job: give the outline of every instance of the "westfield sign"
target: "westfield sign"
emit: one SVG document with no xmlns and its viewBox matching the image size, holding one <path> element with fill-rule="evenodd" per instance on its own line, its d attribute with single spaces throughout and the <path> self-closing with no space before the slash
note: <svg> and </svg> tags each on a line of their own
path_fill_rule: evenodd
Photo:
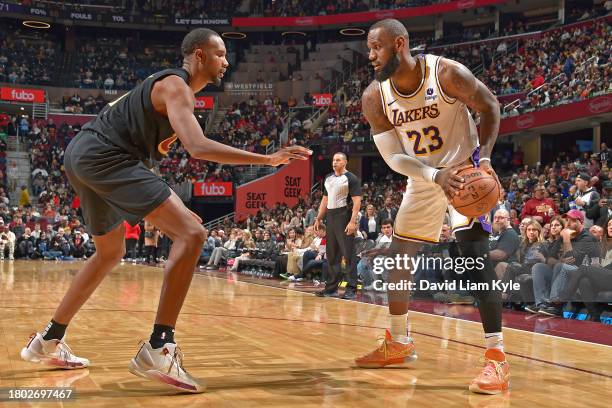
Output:
<svg viewBox="0 0 612 408">
<path fill-rule="evenodd" d="M 0 90 L 0 99 L 10 101 L 36 103 L 45 103 L 45 91 L 38 89 L 27 89 L 6 87 L 2 87 Z"/>
</svg>

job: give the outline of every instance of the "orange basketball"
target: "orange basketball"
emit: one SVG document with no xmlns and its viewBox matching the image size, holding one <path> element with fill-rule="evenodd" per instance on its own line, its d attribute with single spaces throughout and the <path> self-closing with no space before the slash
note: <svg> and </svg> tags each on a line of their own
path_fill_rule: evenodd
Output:
<svg viewBox="0 0 612 408">
<path fill-rule="evenodd" d="M 500 192 L 500 187 L 496 179 L 483 170 L 478 168 L 472 168 L 461 171 L 458 175 L 464 178 L 464 189 L 460 191 L 458 195 L 453 198 L 451 202 L 452 206 L 460 213 L 468 217 L 478 217 L 487 213 L 497 204 Z"/>
</svg>

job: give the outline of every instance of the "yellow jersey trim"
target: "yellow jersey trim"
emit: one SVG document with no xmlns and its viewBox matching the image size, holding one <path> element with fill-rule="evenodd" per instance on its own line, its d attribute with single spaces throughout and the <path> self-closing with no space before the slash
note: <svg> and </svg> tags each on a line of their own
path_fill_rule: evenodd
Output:
<svg viewBox="0 0 612 408">
<path fill-rule="evenodd" d="M 399 98 L 405 99 L 409 99 L 413 97 L 419 93 L 423 87 L 426 81 L 428 74 L 428 66 L 426 62 L 426 57 L 425 56 L 421 57 L 418 57 L 421 64 L 424 65 L 423 75 L 421 79 L 421 82 L 419 86 L 416 91 L 409 95 L 405 95 L 399 92 L 395 86 L 391 78 L 389 78 L 390 87 L 393 93 Z"/>
<path fill-rule="evenodd" d="M 457 100 L 456 98 L 451 98 L 445 94 L 440 84 L 438 76 L 439 63 L 442 58 L 443 57 L 437 57 L 437 58 L 435 66 L 435 79 L 438 90 L 440 94 L 446 103 L 450 104 L 454 104 Z"/>
<path fill-rule="evenodd" d="M 435 239 L 426 237 L 422 237 L 413 235 L 400 234 L 400 233 L 394 231 L 393 235 L 396 236 L 401 239 L 419 241 L 419 242 L 434 243 L 438 243 L 440 239 Z"/>
</svg>

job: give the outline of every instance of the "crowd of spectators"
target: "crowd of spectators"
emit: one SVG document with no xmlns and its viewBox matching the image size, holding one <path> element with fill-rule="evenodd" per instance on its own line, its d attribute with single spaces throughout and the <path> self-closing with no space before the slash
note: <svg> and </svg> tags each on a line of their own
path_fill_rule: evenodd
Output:
<svg viewBox="0 0 612 408">
<path fill-rule="evenodd" d="M 520 290 L 504 294 L 504 299 L 529 312 L 552 316 L 563 316 L 564 310 L 571 316 L 576 314 L 581 305 L 567 302 L 586 303 L 589 318 L 598 321 L 604 305 L 612 300 L 612 283 L 610 242 L 612 241 L 612 172 L 608 168 L 610 150 L 603 143 L 600 154 L 586 155 L 573 162 L 561 162 L 545 167 L 540 173 L 526 168 L 506 181 L 508 191 L 494 212 L 492 241 L 496 252 L 490 256 L 495 263 L 498 278 L 506 282 L 513 280 L 521 284 Z"/>
<path fill-rule="evenodd" d="M 576 318 L 584 303 L 589 319 L 598 321 L 612 290 L 612 275 L 610 271 L 612 231 L 612 171 L 608 167 L 612 151 L 603 143 L 599 154 L 560 153 L 559 159 L 545 166 L 530 167 L 522 164 L 520 150 L 511 158 L 515 171 L 500 177 L 504 189 L 503 198 L 491 213 L 493 231 L 490 241 L 490 253 L 499 279 L 505 282 L 518 281 L 522 290 L 503 293 L 507 306 L 552 317 L 565 315 Z M 290 281 L 312 280 L 316 287 L 324 278 L 327 268 L 324 251 L 321 247 L 324 231 L 318 237 L 312 228 L 322 193 L 318 191 L 292 208 L 278 203 L 237 224 L 228 218 L 214 230 L 206 232 L 210 237 L 202 253 L 203 267 L 210 269 L 227 268 L 252 275 L 281 278 Z M 373 259 L 389 244 L 393 224 L 406 183 L 392 173 L 384 173 L 364 183 L 362 203 L 357 234 L 359 259 L 358 269 L 364 294 L 378 291 L 374 281 L 385 277 L 372 272 Z M 453 253 L 453 237 L 446 223 L 440 237 L 441 243 L 423 248 L 423 254 L 436 257 L 448 256 Z M 467 304 L 474 304 L 474 298 L 463 292 L 417 291 L 416 296 L 428 297 L 438 301 Z M 452 271 L 440 269 L 419 271 L 415 279 L 439 281 L 459 278 Z M 253 247 L 243 249 L 240 238 L 244 234 L 253 239 Z M 561 252 L 565 240 L 574 247 Z"/>
<path fill-rule="evenodd" d="M 371 70 L 369 66 L 357 68 L 343 88 L 335 97 L 335 102 L 329 109 L 325 124 L 320 133 L 315 132 L 312 139 L 334 139 L 336 135 L 341 135 L 344 142 L 361 142 L 365 141 L 369 133 L 369 125 L 362 114 L 361 101 L 361 97 L 365 89 L 371 81 Z"/>
<path fill-rule="evenodd" d="M 26 144 L 30 153 L 32 194 L 37 198 L 38 205 L 45 209 L 46 216 L 53 218 L 57 221 L 62 217 L 70 215 L 71 210 L 79 207 L 79 202 L 67 178 L 63 168 L 63 158 L 65 149 L 69 142 L 80 130 L 80 125 L 70 126 L 63 122 L 58 128 L 53 119 L 46 121 L 33 121 L 32 128 L 26 135 Z"/>
<path fill-rule="evenodd" d="M 505 114 L 515 115 L 564 103 L 576 102 L 611 91 L 609 50 L 611 27 L 604 19 L 571 28 L 560 28 L 537 37 L 519 40 L 517 48 L 511 51 L 506 40 L 486 44 L 438 49 L 434 51 L 450 58 L 454 58 L 471 67 L 478 63 L 485 63 L 485 68 L 479 76 L 498 95 L 517 94 L 517 102 Z M 320 128 L 311 130 L 308 117 L 293 116 L 289 125 L 289 143 L 307 144 L 321 140 L 338 140 L 359 142 L 368 140 L 368 127 L 361 113 L 361 93 L 371 80 L 371 70 L 366 65 L 357 70 L 336 95 Z M 226 117 L 212 138 L 249 151 L 264 152 L 271 140 L 279 140 L 278 134 L 283 130 L 282 120 L 287 116 L 287 108 L 299 103 L 292 97 L 286 104 L 275 97 L 270 96 L 259 99 L 252 97 L 242 103 L 231 106 Z M 97 113 L 106 102 L 103 95 L 83 97 L 75 95 L 64 97 L 63 103 L 65 111 L 77 113 Z M 82 86 L 83 77 L 95 76 L 88 68 L 79 80 Z M 196 168 L 193 174 L 206 176 L 209 172 Z M 123 87 L 134 83 L 119 81 Z M 304 103 L 308 103 L 309 95 L 304 95 Z M 179 152 L 179 162 L 185 153 Z M 138 78 L 146 74 L 139 71 Z M 563 46 L 558 48 L 559 38 Z M 536 91 L 526 96 L 531 89 Z M 113 64 L 118 67 L 119 61 Z"/>
<path fill-rule="evenodd" d="M 101 110 L 109 101 L 100 93 L 95 97 L 91 94 L 86 97 L 82 97 L 76 92 L 70 96 L 66 95 L 62 97 L 62 107 L 65 113 L 84 114 L 98 114 Z"/>
<path fill-rule="evenodd" d="M 353 12 L 368 11 L 368 7 L 367 2 L 360 0 L 343 0 L 337 1 L 317 0 L 304 3 L 294 0 L 281 0 L 277 1 L 266 0 L 253 2 L 252 11 L 252 15 L 261 15 L 266 17 L 277 16 L 303 16 L 326 15 Z"/>
<path fill-rule="evenodd" d="M 553 98 L 554 92 L 569 99 L 580 98 L 582 93 L 593 94 L 610 83 L 608 66 L 610 27 L 604 20 L 595 25 L 591 23 L 566 33 L 558 30 L 545 32 L 541 37 L 494 41 L 431 50 L 460 61 L 472 69 L 482 65 L 481 79 L 498 95 L 526 92 L 564 72 L 566 77 L 559 78 L 559 89 L 555 89 L 549 99 L 554 102 L 564 98 Z M 58 47 L 60 41 L 47 31 L 25 31 L 7 21 L 0 51 L 0 81 L 17 83 L 48 84 L 66 76 L 74 87 L 111 90 L 131 89 L 152 73 L 168 67 L 180 65 L 181 58 L 176 48 L 176 40 L 162 39 L 145 41 L 137 37 L 119 35 L 115 33 L 79 34 L 69 72 L 58 74 L 58 61 L 63 57 Z M 202 1 L 134 1 L 141 7 L 176 12 L 182 15 L 183 11 L 203 8 Z M 276 1 L 268 4 L 274 8 L 299 7 L 302 12 L 309 7 L 335 7 L 353 9 L 353 2 L 310 2 L 304 4 L 293 1 Z M 96 112 L 100 104 L 99 98 L 89 98 L 75 102 L 73 95 L 62 103 L 68 112 Z M 491 25 L 460 29 L 463 40 L 474 41 L 491 35 Z M 592 85 L 584 76 L 596 73 L 575 69 L 592 56 L 596 56 L 595 66 L 600 75 Z M 413 6 L 432 1 L 387 1 L 369 5 L 375 8 Z M 511 20 L 505 30 L 519 33 L 526 31 L 522 22 Z M 606 9 L 601 7 L 581 12 L 580 20 L 600 14 Z M 535 96 L 526 105 L 546 101 L 546 96 Z M 557 47 L 558 37 L 562 37 L 562 48 Z M 268 3 L 254 2 L 267 7 Z M 233 2 L 222 2 L 224 7 Z"/>
<path fill-rule="evenodd" d="M 204 1 L 198 0 L 83 0 L 78 3 L 74 2 L 66 4 L 62 1 L 52 1 L 20 0 L 21 5 L 30 5 L 57 10 L 65 10 L 78 11 L 95 10 L 96 13 L 128 13 L 136 15 L 157 16 L 155 15 L 169 16 L 177 18 L 213 18 L 234 16 L 241 14 L 236 10 L 240 4 L 240 0 L 208 0 Z"/>
<path fill-rule="evenodd" d="M 577 27 L 556 29 L 537 37 L 519 40 L 517 49 L 511 52 L 507 40 L 456 47 L 435 48 L 432 53 L 456 60 L 473 69 L 480 64 L 484 64 L 484 70 L 476 76 L 498 95 L 516 94 L 518 102 L 505 111 L 501 105 L 502 113 L 512 116 L 527 112 L 580 101 L 612 92 L 610 49 L 612 27 L 604 20 L 597 20 Z M 361 96 L 365 88 L 372 80 L 373 73 L 368 65 L 356 70 L 335 95 L 333 103 L 328 110 L 325 122 L 317 129 L 310 129 L 310 123 L 295 121 L 290 128 L 289 139 L 295 143 L 309 143 L 330 141 L 361 142 L 369 140 L 369 128 L 361 113 Z"/>
<path fill-rule="evenodd" d="M 607 232 L 612 213 L 612 172 L 608 167 L 612 151 L 603 143 L 598 154 L 559 153 L 555 161 L 544 166 L 530 167 L 523 164 L 520 149 L 511 157 L 493 156 L 495 163 L 511 160 L 511 172 L 499 172 L 503 188 L 503 198 L 492 212 L 491 254 L 499 279 L 520 281 L 522 290 L 503 294 L 509 306 L 550 316 L 576 313 L 585 301 L 590 320 L 597 320 L 604 309 L 601 296 L 607 294 L 609 278 L 606 268 L 612 253 L 607 250 L 608 240 L 612 240 L 612 228 Z M 37 204 L 32 207 L 27 187 L 23 188 L 19 206 L 9 206 L 4 191 L 0 191 L 0 257 L 68 260 L 90 256 L 95 249 L 81 218 L 79 202 L 68 183 L 61 165 L 65 146 L 80 128 L 62 124 L 58 126 L 51 120 L 30 122 L 26 135 L 30 147 L 32 168 L 32 194 L 37 196 Z M 325 256 L 325 231 L 314 232 L 313 225 L 322 193 L 319 189 L 292 208 L 279 202 L 238 223 L 229 217 L 208 233 L 201 255 L 201 267 L 213 269 L 224 267 L 237 272 L 296 281 L 310 280 L 316 285 L 325 279 L 327 268 Z M 358 270 L 364 294 L 378 293 L 377 279 L 386 278 L 373 272 L 373 258 L 383 255 L 381 249 L 389 245 L 393 221 L 397 214 L 405 184 L 401 177 L 390 172 L 373 172 L 362 188 L 363 206 L 360 211 L 357 235 L 359 259 Z M 183 180 L 232 180 L 233 172 L 222 166 L 207 167 L 206 163 L 191 160 L 179 145 L 160 165 L 160 172 L 179 193 Z M 151 224 L 134 228 L 126 226 L 126 261 L 155 264 L 166 261 L 172 242 Z M 441 244 L 423 249 L 428 256 L 448 256 L 452 251 L 453 239 L 447 224 L 441 234 Z M 469 294 L 422 291 L 415 294 L 447 302 L 474 303 Z M 449 270 L 422 270 L 415 279 L 441 280 L 457 278 Z M 559 254 L 565 240 L 573 244 L 573 253 L 567 250 Z M 242 117 L 241 106 L 233 108 L 234 119 Z M 577 236 L 562 231 L 569 229 L 580 232 Z M 0 128 L 4 133 L 9 126 Z M 15 121 L 8 121 L 15 128 Z"/>
<path fill-rule="evenodd" d="M 82 128 L 79 124 L 69 125 L 65 122 L 57 125 L 52 118 L 45 120 L 33 120 L 4 114 L 0 114 L 0 176 L 6 186 L 6 192 L 13 191 L 20 186 L 10 186 L 7 175 L 11 170 L 6 161 L 6 137 L 10 135 L 19 135 L 19 139 L 28 148 L 32 171 L 31 192 L 39 204 L 52 203 L 54 208 L 73 207 L 75 198 L 62 167 L 64 151 L 69 142 Z M 215 163 L 192 159 L 180 143 L 175 143 L 167 155 L 157 165 L 160 176 L 168 182 L 185 202 L 190 201 L 193 183 L 198 182 L 226 181 L 239 183 L 244 181 L 246 166 L 222 166 Z M 260 109 L 264 109 L 268 100 L 250 108 L 237 104 L 226 119 L 227 123 L 220 132 L 208 136 L 229 145 L 254 152 L 265 153 L 265 149 L 273 136 L 278 139 L 277 130 L 266 120 L 279 115 L 280 111 L 266 115 L 259 116 Z M 244 117 L 240 114 L 243 107 Z"/>
<path fill-rule="evenodd" d="M 53 122 L 19 120 L 4 113 L 0 113 L 0 260 L 21 258 L 28 259 L 69 260 L 87 258 L 95 252 L 95 246 L 84 225 L 79 208 L 79 203 L 67 181 L 61 164 L 63 160 L 63 150 L 68 140 L 74 136 L 74 131 L 63 125 L 58 128 Z M 33 171 L 32 192 L 38 196 L 38 205 L 32 205 L 29 186 L 23 186 L 17 191 L 16 178 L 11 173 L 15 170 L 14 163 L 6 170 L 6 146 L 7 136 L 16 136 L 18 128 L 23 134 L 23 141 L 29 144 Z M 8 196 L 9 191 L 15 191 L 19 201 L 10 203 Z"/>
<path fill-rule="evenodd" d="M 563 27 L 535 36 L 530 36 L 513 40 L 503 39 L 489 42 L 437 48 L 431 51 L 456 60 L 472 69 L 483 68 L 479 77 L 496 95 L 505 95 L 529 91 L 536 88 L 563 73 L 566 76 L 557 81 L 568 86 L 574 92 L 568 92 L 568 96 L 574 97 L 578 89 L 572 86 L 577 83 L 595 82 L 589 86 L 594 92 L 608 89 L 609 83 L 609 64 L 610 48 L 606 45 L 610 42 L 611 28 L 609 23 L 602 19 L 572 27 Z M 578 66 L 595 56 L 589 69 L 577 71 Z M 571 87 L 567 82 L 573 82 Z"/>
<path fill-rule="evenodd" d="M 515 114 L 560 104 L 576 102 L 602 94 L 612 92 L 612 66 L 610 62 L 610 49 L 609 44 L 612 39 L 612 27 L 606 22 L 601 20 L 595 24 L 564 31 L 555 30 L 539 43 L 535 42 L 525 48 L 526 59 L 519 61 L 519 67 L 523 67 L 528 76 L 523 79 L 523 87 L 518 91 L 531 91 L 516 109 Z M 501 78 L 502 83 L 506 80 L 502 93 L 512 93 L 513 87 L 509 83 L 506 75 Z M 559 38 L 562 42 L 561 50 L 553 51 L 559 48 Z M 536 63 L 530 61 L 537 56 Z M 498 75 L 491 80 L 499 79 Z M 489 71 L 489 75 L 493 75 L 493 71 Z M 516 71 L 510 74 L 516 76 Z"/>
<path fill-rule="evenodd" d="M 0 82 L 5 82 L 13 84 L 26 84 L 49 85 L 55 77 L 58 68 L 59 48 L 57 39 L 51 34 L 43 30 L 28 30 L 21 27 L 9 20 L 2 20 L 0 27 Z"/>
<path fill-rule="evenodd" d="M 80 37 L 77 50 L 74 54 L 75 61 L 74 72 L 74 86 L 80 88 L 86 88 L 110 90 L 114 89 L 127 90 L 131 89 L 137 85 L 144 79 L 153 73 L 161 70 L 182 65 L 182 60 L 175 44 L 148 46 L 137 41 L 133 43 L 120 36 L 106 36 L 99 38 Z"/>
<path fill-rule="evenodd" d="M 555 162 L 533 168 L 523 165 L 520 149 L 511 158 L 497 152 L 492 159 L 496 163 L 509 162 L 511 171 L 500 175 L 504 191 L 502 200 L 492 213 L 491 255 L 499 278 L 506 281 L 517 280 L 522 283 L 522 291 L 503 295 L 509 305 L 550 316 L 561 316 L 564 309 L 572 313 L 567 301 L 586 302 L 590 318 L 597 320 L 602 309 L 597 292 L 607 291 L 605 268 L 612 259 L 608 241 L 612 241 L 612 228 L 607 227 L 612 214 L 612 172 L 608 167 L 611 151 L 604 143 L 599 154 L 559 153 Z M 0 142 L 0 174 L 4 182 L 0 190 L 0 258 L 23 258 L 70 259 L 88 257 L 96 250 L 82 223 L 78 200 L 68 182 L 62 166 L 64 149 L 81 127 L 39 120 L 31 121 L 3 115 L 0 119 L 0 134 L 19 135 L 30 151 L 32 173 L 31 190 L 23 186 L 18 207 L 8 207 L 7 192 L 19 187 L 5 180 L 6 163 Z M 318 191 L 291 209 L 280 202 L 239 223 L 227 218 L 221 226 L 209 231 L 201 256 L 203 266 L 209 268 L 227 267 L 235 271 L 296 281 L 305 280 L 322 281 L 326 272 L 324 231 L 316 233 L 312 227 L 322 192 Z M 542 87 L 530 101 L 531 108 L 576 100 L 609 91 L 609 24 L 600 21 L 569 29 L 560 29 L 537 38 L 523 39 L 516 51 L 500 50 L 501 42 L 492 46 L 501 57 L 492 57 L 481 77 L 499 91 L 500 84 L 525 81 L 521 90 L 535 89 L 559 73 L 560 79 Z M 375 291 L 372 261 L 389 242 L 405 182 L 390 172 L 375 175 L 363 185 L 363 201 L 358 230 L 359 274 L 366 292 Z M 278 98 L 270 96 L 259 100 L 254 97 L 230 107 L 218 130 L 208 137 L 245 150 L 263 153 L 271 142 L 279 140 L 289 108 L 298 104 L 294 99 L 285 104 Z M 360 96 L 371 79 L 371 69 L 363 67 L 355 72 L 336 95 L 321 128 L 315 131 L 299 116 L 290 117 L 288 133 L 290 143 L 309 144 L 322 139 L 342 137 L 345 142 L 365 140 L 368 128 L 361 112 Z M 195 160 L 177 143 L 159 166 L 160 173 L 185 201 L 189 201 L 192 181 L 240 181 L 243 168 L 223 166 Z M 153 263 L 166 261 L 171 244 L 168 237 L 151 225 L 142 224 L 139 228 L 126 227 L 127 261 Z M 66 108 L 96 113 L 105 102 L 102 96 L 83 99 L 75 95 L 66 98 Z M 441 234 L 442 245 L 424 249 L 432 256 L 447 256 L 452 250 L 452 237 L 447 224 Z M 474 302 L 464 293 L 426 293 L 418 294 L 445 301 Z M 450 270 L 419 271 L 421 279 L 440 280 L 452 278 Z M 582 71 L 575 68 L 592 55 L 597 58 Z M 488 69 L 499 64 L 500 80 Z M 505 72 L 506 67 L 522 62 L 522 68 Z M 460 61 L 474 55 L 473 50 L 464 55 L 457 54 Z M 121 62 L 106 61 L 114 67 Z M 553 50 L 560 40 L 561 50 Z M 570 251 L 568 245 L 580 243 Z"/>
<path fill-rule="evenodd" d="M 205 1 L 197 0 L 132 0 L 130 9 L 137 13 L 143 11 L 150 14 L 170 15 L 176 18 L 211 18 L 235 16 L 240 15 L 238 8 L 241 4 L 241 0 L 209 0 Z"/>
<path fill-rule="evenodd" d="M 278 97 L 266 96 L 261 100 L 251 97 L 245 101 L 231 105 L 216 131 L 206 135 L 207 137 L 225 144 L 247 151 L 264 154 L 271 143 L 278 143 L 283 126 L 283 120 L 288 116 L 288 103 L 282 103 Z M 183 190 L 188 191 L 191 182 L 229 181 L 239 183 L 245 182 L 247 166 L 222 166 L 215 163 L 193 159 L 185 149 L 179 144 L 175 144 L 167 156 L 160 162 L 159 167 L 162 176 L 172 185 L 184 185 Z"/>
<path fill-rule="evenodd" d="M 300 2 L 296 0 L 265 0 L 253 2 L 251 13 L 254 15 L 273 16 L 303 16 L 326 15 L 366 11 L 370 10 L 393 9 L 424 6 L 441 3 L 445 3 L 452 0 L 342 0 L 337 1 L 323 0 L 317 0 L 306 2 Z"/>
<path fill-rule="evenodd" d="M 274 140 L 279 140 L 279 136 L 284 127 L 283 120 L 288 113 L 288 104 L 282 101 L 277 97 L 267 96 L 260 100 L 252 96 L 249 99 L 240 103 L 236 103 L 229 107 L 227 114 L 219 128 L 217 133 L 210 136 L 235 147 L 253 152 L 262 153 L 266 151 L 266 147 Z"/>
<path fill-rule="evenodd" d="M 565 11 L 565 21 L 568 23 L 587 20 L 596 17 L 604 15 L 612 10 L 612 2 L 609 0 L 606 1 L 594 2 L 590 5 L 589 2 L 573 2 L 566 6 Z"/>
<path fill-rule="evenodd" d="M 189 202 L 191 198 L 193 183 L 198 182 L 232 182 L 236 183 L 240 181 L 240 173 L 243 167 L 225 166 L 216 163 L 193 159 L 181 144 L 175 144 L 169 152 L 167 156 L 162 159 L 158 166 L 160 176 L 176 191 L 178 196 L 185 202 Z"/>
<path fill-rule="evenodd" d="M 0 186 L 5 192 L 7 189 L 7 152 L 7 147 L 8 127 L 11 122 L 11 116 L 5 113 L 0 112 Z"/>
</svg>

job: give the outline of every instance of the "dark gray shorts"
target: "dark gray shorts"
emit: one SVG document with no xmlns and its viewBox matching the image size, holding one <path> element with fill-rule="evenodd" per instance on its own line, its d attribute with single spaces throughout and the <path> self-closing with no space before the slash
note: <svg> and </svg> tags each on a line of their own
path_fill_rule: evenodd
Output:
<svg viewBox="0 0 612 408">
<path fill-rule="evenodd" d="M 85 223 L 93 235 L 105 235 L 125 220 L 133 226 L 164 202 L 171 194 L 170 186 L 148 169 L 140 159 L 113 144 L 100 134 L 89 130 L 80 131 L 66 149 L 64 157 L 64 167 L 69 180 L 80 199 Z"/>
</svg>

